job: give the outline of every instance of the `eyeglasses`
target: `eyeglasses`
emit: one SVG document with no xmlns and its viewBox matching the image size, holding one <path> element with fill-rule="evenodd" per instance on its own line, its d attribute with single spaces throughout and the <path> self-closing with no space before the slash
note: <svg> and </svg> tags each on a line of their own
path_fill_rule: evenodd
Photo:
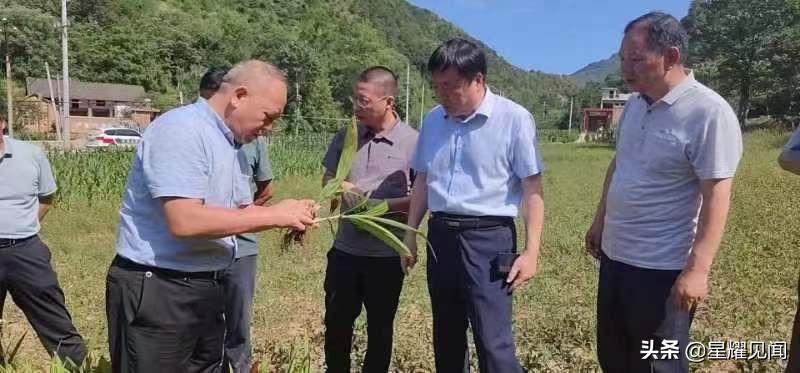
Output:
<svg viewBox="0 0 800 373">
<path fill-rule="evenodd" d="M 362 97 L 354 98 L 353 96 L 349 96 L 348 98 L 352 105 L 360 109 L 365 109 L 371 107 L 374 103 L 379 102 L 393 96 L 384 96 L 380 98 L 374 100 L 366 97 Z"/>
</svg>

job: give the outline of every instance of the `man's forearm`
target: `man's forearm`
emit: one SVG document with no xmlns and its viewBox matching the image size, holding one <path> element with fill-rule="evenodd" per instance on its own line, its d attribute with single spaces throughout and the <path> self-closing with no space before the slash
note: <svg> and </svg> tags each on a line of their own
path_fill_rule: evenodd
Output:
<svg viewBox="0 0 800 373">
<path fill-rule="evenodd" d="M 391 198 L 385 200 L 387 203 L 389 208 L 389 212 L 399 212 L 406 213 L 409 211 L 411 200 L 411 196 L 405 196 L 407 197 Z"/>
<path fill-rule="evenodd" d="M 604 219 L 606 210 L 607 196 L 611 181 L 613 177 L 615 170 L 616 161 L 616 157 L 613 157 L 607 169 L 604 179 L 603 187 L 600 200 L 597 207 L 595 216 L 595 220 L 600 219 Z"/>
<path fill-rule="evenodd" d="M 541 237 L 543 229 L 544 211 L 544 205 L 540 175 L 527 178 L 523 181 L 523 188 L 522 215 L 526 230 L 525 238 L 525 253 L 538 256 L 540 249 Z"/>
<path fill-rule="evenodd" d="M 256 182 L 256 191 L 254 194 L 253 202 L 255 205 L 264 206 L 268 200 L 272 198 L 273 194 L 271 179 L 266 181 Z"/>
<path fill-rule="evenodd" d="M 180 199 L 169 199 L 163 203 L 167 225 L 173 235 L 180 238 L 220 238 L 245 233 L 256 232 L 275 227 L 274 222 L 269 213 L 265 212 L 266 207 L 251 205 L 243 209 L 235 209 L 210 206 L 199 203 L 188 203 L 192 200 Z"/>
<path fill-rule="evenodd" d="M 38 221 L 42 222 L 44 218 L 49 211 L 52 206 L 53 202 L 53 196 L 52 195 L 48 196 L 39 198 Z"/>
<path fill-rule="evenodd" d="M 423 218 L 427 211 L 427 190 L 426 175 L 423 173 L 419 173 L 416 177 L 410 198 L 408 213 L 408 219 L 407 224 L 413 228 L 418 228 Z"/>
<path fill-rule="evenodd" d="M 710 272 L 715 257 L 721 243 L 729 210 L 732 180 L 730 179 L 715 181 L 701 181 L 701 189 L 703 200 L 698 221 L 697 233 L 694 244 L 686 265 L 685 270 L 696 271 L 706 274 Z"/>
</svg>

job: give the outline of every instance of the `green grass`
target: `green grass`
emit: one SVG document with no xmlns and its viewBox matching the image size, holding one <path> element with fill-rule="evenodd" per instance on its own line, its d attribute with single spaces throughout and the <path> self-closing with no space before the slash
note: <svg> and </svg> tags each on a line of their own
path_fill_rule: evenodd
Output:
<svg viewBox="0 0 800 373">
<path fill-rule="evenodd" d="M 712 290 L 710 300 L 699 310 L 692 329 L 692 340 L 788 341 L 796 300 L 800 238 L 800 179 L 778 169 L 774 161 L 787 134 L 760 132 L 747 135 L 745 155 L 735 182 L 732 212 L 725 239 L 712 274 Z M 597 267 L 584 253 L 583 240 L 599 196 L 602 178 L 613 151 L 603 146 L 542 145 L 546 164 L 545 183 L 546 219 L 539 275 L 515 295 L 515 326 L 518 354 L 524 367 L 532 371 L 596 371 L 594 320 Z M 322 367 L 323 315 L 323 286 L 325 255 L 331 243 L 330 233 L 324 226 L 311 234 L 308 245 L 288 253 L 279 252 L 279 232 L 261 233 L 258 283 L 255 300 L 253 334 L 254 350 L 262 371 L 286 371 L 291 361 L 307 355 L 315 372 Z M 103 188 L 115 191 L 89 202 L 76 190 L 62 190 L 71 203 L 55 208 L 45 221 L 42 235 L 53 251 L 53 259 L 73 317 L 95 357 L 107 356 L 104 304 L 105 274 L 114 252 L 121 183 Z M 393 371 L 433 371 L 430 307 L 425 282 L 423 260 L 406 280 L 397 316 Z M 22 370 L 48 368 L 47 357 L 20 311 L 7 305 L 4 345 L 28 331 L 16 360 Z M 282 176 L 276 183 L 277 199 L 292 197 L 313 197 L 319 192 L 320 177 L 309 169 L 306 176 Z M 697 371 L 779 371 L 786 362 L 737 362 L 709 362 L 692 366 Z M 353 360 L 360 365 L 366 343 L 363 314 L 357 323 Z M 303 156 L 308 167 L 317 167 L 323 149 L 318 146 Z M 62 186 L 77 181 L 65 181 L 65 173 L 82 171 L 63 169 L 70 162 L 53 162 Z M 272 159 L 277 163 L 291 156 L 289 151 Z"/>
</svg>

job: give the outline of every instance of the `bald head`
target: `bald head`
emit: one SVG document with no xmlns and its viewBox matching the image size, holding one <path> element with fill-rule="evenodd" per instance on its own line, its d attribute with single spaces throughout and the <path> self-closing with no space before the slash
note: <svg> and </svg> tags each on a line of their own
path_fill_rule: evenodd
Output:
<svg viewBox="0 0 800 373">
<path fill-rule="evenodd" d="M 249 86 L 273 83 L 275 80 L 286 86 L 287 81 L 286 77 L 282 70 L 267 62 L 255 59 L 250 59 L 238 63 L 231 68 L 224 76 L 222 82 L 231 86 Z"/>
<path fill-rule="evenodd" d="M 209 104 L 224 121 L 232 131 L 237 142 L 242 144 L 250 142 L 262 133 L 271 129 L 273 124 L 282 114 L 287 101 L 287 88 L 285 76 L 281 70 L 268 62 L 257 60 L 246 60 L 235 65 L 224 75 L 219 90 L 208 100 Z"/>
<path fill-rule="evenodd" d="M 382 66 L 374 66 L 363 71 L 359 76 L 359 83 L 370 83 L 375 85 L 380 88 L 385 96 L 396 96 L 397 86 L 397 78 L 393 71 L 386 67 Z"/>
</svg>

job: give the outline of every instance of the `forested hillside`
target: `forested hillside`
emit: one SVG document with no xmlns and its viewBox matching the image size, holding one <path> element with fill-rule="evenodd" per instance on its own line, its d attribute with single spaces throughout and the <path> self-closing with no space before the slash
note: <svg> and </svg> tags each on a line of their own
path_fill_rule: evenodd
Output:
<svg viewBox="0 0 800 373">
<path fill-rule="evenodd" d="M 244 58 L 255 57 L 270 59 L 288 72 L 290 83 L 290 100 L 285 117 L 285 127 L 297 125 L 306 130 L 332 130 L 337 122 L 326 119 L 347 116 L 350 110 L 347 99 L 353 79 L 360 69 L 373 64 L 389 65 L 404 79 L 407 65 L 411 68 L 410 120 L 417 123 L 421 111 L 427 111 L 433 104 L 429 87 L 422 75 L 428 56 L 440 42 L 455 36 L 466 36 L 463 31 L 428 11 L 417 8 L 401 0 L 347 0 L 343 1 L 305 0 L 83 0 L 69 2 L 70 26 L 70 76 L 80 80 L 143 85 L 158 108 L 177 106 L 179 89 L 187 99 L 194 97 L 198 80 L 207 67 L 229 65 Z M 26 77 L 44 77 L 44 61 L 49 62 L 54 75 L 61 66 L 59 30 L 60 14 L 59 2 L 48 0 L 7 0 L 0 13 L 19 29 L 9 37 L 14 64 L 13 75 L 19 88 Z M 574 91 L 574 84 L 559 76 L 520 70 L 489 51 L 491 63 L 489 81 L 496 91 L 513 98 L 536 112 L 542 111 L 545 101 L 553 108 L 566 102 L 568 92 Z M 405 90 L 401 89 L 399 111 L 404 115 Z M 424 85 L 425 103 L 421 108 Z"/>
</svg>

